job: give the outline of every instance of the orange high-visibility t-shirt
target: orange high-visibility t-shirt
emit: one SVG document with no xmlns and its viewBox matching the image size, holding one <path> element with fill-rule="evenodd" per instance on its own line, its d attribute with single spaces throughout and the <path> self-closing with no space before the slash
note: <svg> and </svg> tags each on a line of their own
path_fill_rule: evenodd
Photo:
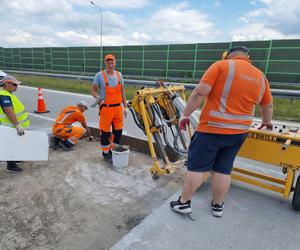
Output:
<svg viewBox="0 0 300 250">
<path fill-rule="evenodd" d="M 238 134 L 247 132 L 252 122 L 255 110 L 255 106 L 258 104 L 266 105 L 272 103 L 272 97 L 268 81 L 262 72 L 251 64 L 250 60 L 240 57 L 236 57 L 229 60 L 221 60 L 211 65 L 202 77 L 200 82 L 211 86 L 211 91 L 206 98 L 199 120 L 198 131 L 203 132 L 221 134 Z"/>
</svg>

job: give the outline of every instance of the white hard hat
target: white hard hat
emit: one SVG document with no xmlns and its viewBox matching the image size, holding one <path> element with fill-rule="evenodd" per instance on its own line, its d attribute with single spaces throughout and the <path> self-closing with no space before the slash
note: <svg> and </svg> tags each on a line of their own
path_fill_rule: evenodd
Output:
<svg viewBox="0 0 300 250">
<path fill-rule="evenodd" d="M 88 108 L 88 106 L 86 101 L 82 100 L 80 101 L 79 101 L 78 105 L 85 106 L 87 110 Z"/>
</svg>

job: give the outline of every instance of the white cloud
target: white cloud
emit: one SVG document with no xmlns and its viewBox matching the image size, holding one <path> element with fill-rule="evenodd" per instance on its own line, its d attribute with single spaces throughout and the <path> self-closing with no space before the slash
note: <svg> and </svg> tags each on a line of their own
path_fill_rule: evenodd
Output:
<svg viewBox="0 0 300 250">
<path fill-rule="evenodd" d="M 147 42 L 151 41 L 151 36 L 148 35 L 148 34 L 135 31 L 135 33 L 134 31 L 131 35 L 131 39 L 133 40 L 147 43 Z"/>
<path fill-rule="evenodd" d="M 22 0 L 15 0 L 5 1 L 0 5 L 8 11 L 2 14 L 2 19 L 6 22 L 0 22 L 0 30 L 5 31 L 4 35 L 0 36 L 0 45 L 6 47 L 24 47 L 47 46 L 82 46 L 99 45 L 100 23 L 100 13 L 86 0 L 47 0 L 41 1 L 31 0 L 27 0 L 25 5 Z M 192 8 L 187 1 L 162 7 L 158 7 L 154 13 L 145 15 L 143 18 L 132 18 L 123 16 L 112 10 L 105 10 L 108 6 L 133 8 L 142 7 L 150 2 L 147 0 L 139 1 L 135 0 L 111 1 L 106 1 L 95 0 L 95 2 L 103 7 L 103 35 L 102 39 L 104 45 L 142 44 L 173 43 L 189 43 L 205 41 L 213 41 L 218 33 L 215 29 L 213 24 L 210 20 L 208 15 Z"/>
<path fill-rule="evenodd" d="M 188 2 L 183 2 L 177 5 L 167 6 L 160 9 L 154 13 L 151 17 L 139 25 L 143 28 L 139 29 L 139 33 L 148 35 L 144 38 L 151 36 L 152 43 L 189 43 L 198 42 L 205 39 L 206 41 L 210 39 L 214 39 L 215 35 L 218 31 L 214 31 L 213 23 L 209 20 L 209 16 L 197 10 L 189 8 Z"/>
<path fill-rule="evenodd" d="M 40 1 L 32 0 L 26 0 L 26 2 L 25 2 L 21 0 L 12 0 L 8 1 L 1 1 L 1 8 L 10 10 L 9 13 L 12 16 L 16 16 L 20 17 L 24 16 L 28 17 L 29 16 L 40 16 L 52 14 L 56 13 L 58 11 L 65 14 L 73 9 L 72 5 L 66 0 L 60 0 L 62 1 L 54 0 L 55 1 L 47 0 Z M 1 14 L 3 15 L 3 11 Z"/>
<path fill-rule="evenodd" d="M 71 42 L 78 41 L 77 44 L 78 44 L 85 41 L 86 42 L 91 38 L 88 35 L 84 34 L 80 34 L 73 31 L 67 31 L 65 32 L 57 32 L 56 35 L 58 38 L 62 38 L 63 40 Z"/>
<path fill-rule="evenodd" d="M 299 27 L 300 20 L 300 0 L 287 0 L 283 1 L 273 0 L 256 0 L 263 4 L 263 7 L 254 10 L 247 13 L 240 18 L 241 21 L 246 24 L 244 29 L 248 29 L 248 25 L 259 24 L 264 27 L 264 31 L 266 31 L 266 33 L 271 35 L 275 33 L 278 34 L 282 34 L 283 37 L 294 37 L 300 34 L 300 25 Z M 259 36 L 262 36 L 258 32 L 254 32 Z M 273 37 L 268 36 L 268 39 L 272 39 Z M 273 32 L 267 32 L 267 30 L 271 31 Z M 251 36 L 251 34 L 248 35 Z"/>
<path fill-rule="evenodd" d="M 9 29 L 5 32 L 5 36 L 2 35 L 0 38 L 0 43 L 3 44 L 7 44 L 10 46 L 3 46 L 6 47 L 32 47 L 51 46 L 57 46 L 56 38 L 52 37 L 47 36 L 49 35 L 44 35 L 40 33 L 30 32 L 25 31 L 20 29 Z"/>
<path fill-rule="evenodd" d="M 157 2 L 146 0 L 93 0 L 102 8 L 103 18 L 103 45 L 146 44 L 186 43 L 237 40 L 300 38 L 300 0 L 252 0 L 248 1 L 255 9 L 244 14 L 238 18 L 238 28 L 233 27 L 231 31 L 225 25 L 220 27 L 227 31 L 221 32 L 212 21 L 214 17 L 213 9 L 210 17 L 208 10 L 204 8 L 195 9 L 191 1 L 183 1 L 176 3 L 169 1 L 163 6 Z M 0 29 L 3 33 L 0 37 L 0 46 L 11 47 L 56 46 L 82 46 L 99 45 L 100 21 L 100 13 L 95 6 L 91 5 L 90 0 L 45 0 L 41 1 L 33 0 L 9 0 L 0 0 L 2 10 L 1 15 Z M 217 7 L 223 4 L 221 0 L 215 0 L 211 2 Z M 124 10 L 128 10 L 135 15 L 125 16 Z"/>
<path fill-rule="evenodd" d="M 248 12 L 239 18 L 241 24 L 239 28 L 235 28 L 230 31 L 233 40 L 255 40 L 278 39 L 291 39 L 300 37 L 300 29 L 299 25 L 300 19 L 300 2 L 297 0 L 287 0 L 283 1 L 273 0 L 254 0 L 249 2 L 257 6 L 259 1 L 263 6 L 256 9 Z"/>
<path fill-rule="evenodd" d="M 56 46 L 99 45 L 100 21 L 100 16 L 98 12 L 94 10 L 92 5 L 87 3 L 88 9 L 83 11 L 83 9 L 71 4 L 72 1 L 67 0 L 55 1 L 47 0 L 41 1 L 27 0 L 25 5 L 21 0 L 1 1 L 1 8 L 6 9 L 6 12 L 2 12 L 1 17 L 3 21 L 0 22 L 0 29 L 3 33 L 0 37 L 0 46 L 10 47 Z M 128 25 L 124 17 L 113 12 L 104 10 L 103 13 L 103 42 L 106 35 L 122 32 L 127 29 Z"/>
<path fill-rule="evenodd" d="M 93 0 L 93 2 L 102 8 L 110 8 L 125 9 L 123 8 L 130 9 L 137 9 L 142 8 L 149 4 L 150 2 L 150 0 L 107 0 Z M 90 4 L 90 0 L 69 0 L 69 2 L 71 2 L 75 4 Z"/>
<path fill-rule="evenodd" d="M 263 24 L 259 23 L 251 23 L 253 24 L 249 24 L 245 27 L 238 28 L 231 31 L 230 33 L 232 36 L 232 40 L 237 41 L 261 40 L 276 39 L 286 39 L 290 38 L 290 39 L 299 37 L 299 34 L 291 35 L 287 36 L 282 33 L 281 32 L 267 27 Z"/>
</svg>

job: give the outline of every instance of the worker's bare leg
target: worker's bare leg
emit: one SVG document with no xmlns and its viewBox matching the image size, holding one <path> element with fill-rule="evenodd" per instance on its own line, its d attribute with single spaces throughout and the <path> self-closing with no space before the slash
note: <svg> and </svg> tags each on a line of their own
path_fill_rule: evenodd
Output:
<svg viewBox="0 0 300 250">
<path fill-rule="evenodd" d="M 228 192 L 231 182 L 231 176 L 229 175 L 227 175 L 212 171 L 212 178 L 211 185 L 213 197 L 213 203 L 216 204 L 222 204 L 226 195 Z"/>
<path fill-rule="evenodd" d="M 184 203 L 187 201 L 192 199 L 192 196 L 195 191 L 201 186 L 204 180 L 206 172 L 195 172 L 187 171 L 185 178 L 184 183 L 183 189 L 180 201 Z"/>
</svg>

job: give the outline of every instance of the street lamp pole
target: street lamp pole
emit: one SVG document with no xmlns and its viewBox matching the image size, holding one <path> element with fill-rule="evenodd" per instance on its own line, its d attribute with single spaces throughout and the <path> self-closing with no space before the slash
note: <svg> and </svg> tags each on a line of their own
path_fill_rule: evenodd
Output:
<svg viewBox="0 0 300 250">
<path fill-rule="evenodd" d="M 97 7 L 100 11 L 100 59 L 101 57 L 100 64 L 100 68 L 102 71 L 103 57 L 103 53 L 102 38 L 102 28 L 103 24 L 102 19 L 102 8 L 98 5 L 96 4 L 92 1 L 90 1 L 91 4 Z"/>
</svg>

